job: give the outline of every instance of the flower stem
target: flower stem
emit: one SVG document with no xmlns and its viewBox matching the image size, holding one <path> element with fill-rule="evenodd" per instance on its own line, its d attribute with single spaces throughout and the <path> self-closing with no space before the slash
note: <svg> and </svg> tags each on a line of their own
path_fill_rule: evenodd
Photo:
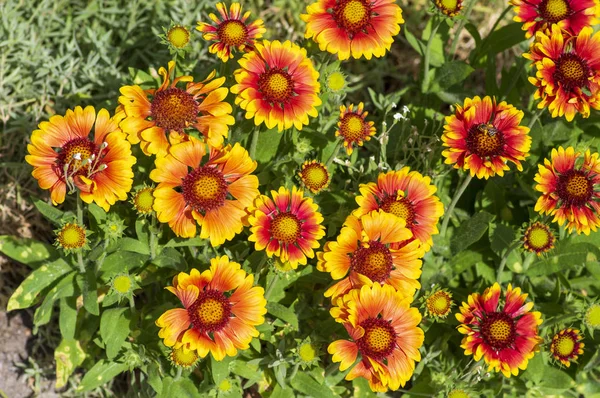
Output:
<svg viewBox="0 0 600 398">
<path fill-rule="evenodd" d="M 469 18 L 471 13 L 474 6 L 477 1 L 475 0 L 471 0 L 468 4 L 463 15 L 463 18 L 461 19 L 457 28 L 453 35 L 453 38 L 451 46 L 450 53 L 449 53 L 452 57 L 453 60 L 456 53 L 460 35 L 465 25 Z"/>
<path fill-rule="evenodd" d="M 443 222 L 440 233 L 441 236 L 445 236 L 450 218 L 458 201 L 464 192 L 471 181 L 473 177 L 469 173 L 464 180 L 462 184 L 456 192 L 452 200 L 444 217 Z"/>
<path fill-rule="evenodd" d="M 254 160 L 259 134 L 259 128 L 260 127 L 256 126 L 252 134 L 250 147 L 249 152 L 250 157 Z"/>
<path fill-rule="evenodd" d="M 498 268 L 496 280 L 499 284 L 500 282 L 500 278 L 503 271 L 508 260 L 509 255 L 513 252 L 513 250 L 517 248 L 521 243 L 518 239 L 506 250 Z"/>
<path fill-rule="evenodd" d="M 156 215 L 152 213 L 151 218 L 151 222 L 149 230 L 150 234 L 149 247 L 150 245 L 150 260 L 154 260 L 156 256 Z"/>
<path fill-rule="evenodd" d="M 434 20 L 432 23 L 433 27 L 426 46 L 423 63 L 424 64 L 423 79 L 421 90 L 424 93 L 428 92 L 429 86 L 429 71 L 430 55 L 431 45 L 434 39 L 438 29 L 441 25 L 444 19 L 440 19 L 437 23 Z"/>
<path fill-rule="evenodd" d="M 528 128 L 531 129 L 545 110 L 545 108 L 541 108 L 536 112 L 528 125 Z"/>
<path fill-rule="evenodd" d="M 276 285 L 279 279 L 279 274 L 275 273 L 273 277 L 268 285 L 264 296 L 267 301 L 271 294 L 275 285 Z"/>
<path fill-rule="evenodd" d="M 338 139 L 338 141 L 332 153 L 326 162 L 325 166 L 328 170 L 332 164 L 334 159 L 337 155 L 338 154 L 340 149 L 343 144 L 343 139 Z"/>
<path fill-rule="evenodd" d="M 83 225 L 83 208 L 82 201 L 79 193 L 78 192 L 77 197 L 77 221 L 79 226 L 82 227 Z M 77 251 L 77 259 L 80 271 L 83 274 L 87 273 L 86 272 L 85 266 L 83 260 L 82 250 L 81 249 Z"/>
</svg>

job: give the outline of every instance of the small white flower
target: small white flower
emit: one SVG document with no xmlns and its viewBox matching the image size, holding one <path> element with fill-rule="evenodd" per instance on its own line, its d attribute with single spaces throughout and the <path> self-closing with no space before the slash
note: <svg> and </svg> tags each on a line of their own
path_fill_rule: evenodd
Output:
<svg viewBox="0 0 600 398">
<path fill-rule="evenodd" d="M 393 116 L 393 118 L 397 121 L 399 121 L 405 119 L 405 117 L 400 113 L 395 113 Z"/>
<path fill-rule="evenodd" d="M 396 102 L 395 104 L 394 102 L 391 106 L 392 108 L 396 108 L 397 106 Z"/>
<path fill-rule="evenodd" d="M 405 115 L 409 113 L 410 111 L 409 109 L 405 104 L 402 109 L 403 114 Z"/>
<path fill-rule="evenodd" d="M 387 126 L 387 122 L 383 121 L 382 124 L 383 127 L 385 128 Z"/>
<path fill-rule="evenodd" d="M 82 156 L 81 158 L 81 153 L 76 153 L 73 155 L 73 159 L 77 160 L 81 160 Z"/>
</svg>

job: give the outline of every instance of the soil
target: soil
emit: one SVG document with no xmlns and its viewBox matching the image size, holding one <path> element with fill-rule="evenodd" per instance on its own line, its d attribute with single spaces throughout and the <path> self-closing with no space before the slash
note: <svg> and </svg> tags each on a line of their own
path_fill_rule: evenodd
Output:
<svg viewBox="0 0 600 398">
<path fill-rule="evenodd" d="M 32 395 L 32 391 L 29 387 L 27 381 L 27 376 L 22 374 L 21 370 L 16 367 L 14 363 L 23 362 L 28 356 L 27 347 L 27 342 L 31 334 L 31 330 L 24 324 L 22 314 L 18 313 L 8 315 L 5 311 L 0 311 L 0 396 L 8 398 L 24 398 Z"/>
</svg>

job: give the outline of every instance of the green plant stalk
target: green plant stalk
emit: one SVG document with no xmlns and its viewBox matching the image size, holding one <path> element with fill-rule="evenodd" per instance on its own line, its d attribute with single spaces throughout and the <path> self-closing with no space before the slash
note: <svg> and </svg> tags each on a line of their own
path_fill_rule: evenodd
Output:
<svg viewBox="0 0 600 398">
<path fill-rule="evenodd" d="M 77 221 L 79 226 L 82 227 L 83 225 L 83 210 L 82 201 L 80 195 L 78 191 L 77 198 Z M 83 259 L 82 250 L 78 250 L 77 253 L 77 259 L 79 267 L 81 273 L 85 275 L 86 271 Z"/>
<path fill-rule="evenodd" d="M 257 143 L 258 143 L 259 131 L 260 130 L 258 126 L 256 126 L 253 131 L 252 133 L 250 147 L 249 152 L 250 158 L 254 160 L 256 151 Z"/>
<path fill-rule="evenodd" d="M 423 63 L 424 64 L 423 79 L 421 90 L 424 93 L 428 92 L 429 86 L 429 67 L 430 57 L 431 45 L 434 39 L 438 29 L 440 27 L 444 20 L 440 19 L 438 23 L 432 22 L 433 27 L 426 46 Z"/>
<path fill-rule="evenodd" d="M 513 251 L 516 248 L 522 243 L 518 240 L 512 243 L 506 251 L 503 256 L 497 271 L 497 273 L 496 280 L 499 284 L 501 275 L 505 267 L 509 256 Z"/>
<path fill-rule="evenodd" d="M 448 226 L 450 218 L 458 201 L 463 194 L 473 177 L 469 174 L 468 174 L 462 184 L 456 192 L 452 200 L 444 217 L 443 222 L 440 233 L 441 236 L 445 236 Z"/>
<path fill-rule="evenodd" d="M 450 53 L 454 59 L 457 49 L 459 37 L 465 25 L 469 18 L 475 4 L 477 0 L 470 0 L 466 8 L 462 19 L 460 20 L 459 25 L 454 35 L 451 46 Z"/>
<path fill-rule="evenodd" d="M 278 281 L 279 279 L 279 275 L 280 274 L 276 273 L 275 274 L 271 281 L 267 287 L 265 294 L 265 300 L 269 301 L 268 300 L 272 292 L 274 287 Z"/>
<path fill-rule="evenodd" d="M 334 159 L 337 155 L 344 142 L 342 138 L 339 138 L 334 149 L 332 153 L 326 162 L 325 166 L 328 170 L 332 164 Z"/>
<path fill-rule="evenodd" d="M 482 40 L 481 44 L 475 52 L 475 58 L 477 59 L 479 55 L 479 48 L 483 48 L 489 39 L 490 34 L 495 31 L 496 28 L 500 22 L 512 8 L 512 6 L 508 5 L 503 11 L 496 20 L 489 32 L 489 34 Z M 463 26 L 464 28 L 464 23 Z M 454 57 L 454 52 L 453 55 Z"/>
<path fill-rule="evenodd" d="M 545 110 L 545 108 L 541 108 L 535 113 L 532 119 L 528 125 L 528 128 L 531 129 Z"/>
<path fill-rule="evenodd" d="M 156 216 L 155 214 L 151 214 L 150 235 L 149 245 L 150 247 L 150 260 L 154 260 L 156 256 Z"/>
<path fill-rule="evenodd" d="M 299 363 L 296 363 L 289 377 L 289 380 L 292 380 L 295 376 L 297 373 L 299 369 L 300 365 Z"/>
</svg>

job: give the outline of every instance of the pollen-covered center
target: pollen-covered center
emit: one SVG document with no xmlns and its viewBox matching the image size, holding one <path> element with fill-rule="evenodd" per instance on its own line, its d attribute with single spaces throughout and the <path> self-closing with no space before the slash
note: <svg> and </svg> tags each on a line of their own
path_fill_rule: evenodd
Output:
<svg viewBox="0 0 600 398">
<path fill-rule="evenodd" d="M 184 345 L 179 348 L 173 348 L 171 352 L 171 361 L 178 366 L 185 368 L 193 366 L 197 361 L 199 357 L 198 356 L 196 350 L 191 350 L 184 348 Z"/>
<path fill-rule="evenodd" d="M 248 36 L 248 30 L 245 24 L 238 20 L 228 20 L 221 23 L 217 29 L 217 33 L 220 41 L 227 45 L 232 46 L 238 47 L 246 43 Z"/>
<path fill-rule="evenodd" d="M 76 249 L 80 248 L 84 246 L 86 242 L 86 232 L 84 228 L 76 224 L 66 223 L 58 233 L 57 237 L 58 243 L 62 248 L 69 249 Z"/>
<path fill-rule="evenodd" d="M 354 271 L 366 276 L 374 282 L 383 282 L 389 278 L 393 267 L 393 261 L 391 253 L 387 247 L 381 243 L 376 241 L 369 242 L 367 247 L 361 247 L 354 252 L 351 259 L 351 266 Z"/>
<path fill-rule="evenodd" d="M 381 205 L 381 209 L 398 217 L 404 219 L 406 223 L 406 227 L 411 227 L 414 223 L 415 217 L 415 213 L 412 205 L 410 201 L 405 197 L 401 197 L 400 199 L 396 199 L 391 196 L 385 199 L 384 199 Z"/>
<path fill-rule="evenodd" d="M 553 24 L 565 19 L 573 13 L 569 4 L 566 0 L 545 0 L 540 3 L 539 8 L 539 14 L 542 19 L 549 23 Z"/>
<path fill-rule="evenodd" d="M 183 48 L 189 43 L 190 35 L 189 30 L 182 26 L 174 26 L 168 31 L 167 35 L 167 39 L 171 45 L 177 48 Z"/>
<path fill-rule="evenodd" d="M 187 204 L 196 210 L 205 212 L 211 210 L 221 207 L 224 203 L 227 196 L 228 190 L 227 184 L 222 173 L 216 168 L 208 166 L 201 166 L 188 174 L 182 181 L 182 190 L 184 198 Z"/>
<path fill-rule="evenodd" d="M 333 8 L 333 17 L 340 28 L 345 30 L 350 38 L 352 39 L 356 33 L 365 30 L 370 23 L 371 17 L 371 3 L 366 0 L 339 0 L 338 5 Z"/>
<path fill-rule="evenodd" d="M 582 88 L 587 87 L 589 83 L 590 69 L 586 61 L 574 53 L 565 53 L 567 54 L 562 54 L 556 62 L 556 69 L 553 75 L 554 79 L 559 82 L 565 91 L 570 92 Z"/>
<path fill-rule="evenodd" d="M 147 187 L 142 189 L 137 192 L 134 198 L 134 205 L 136 209 L 139 213 L 144 214 L 150 213 L 153 209 L 154 200 L 153 191 L 153 187 Z"/>
<path fill-rule="evenodd" d="M 553 245 L 554 239 L 552 233 L 548 227 L 542 223 L 536 222 L 529 227 L 526 231 L 524 235 L 525 247 L 531 250 L 535 251 L 539 253 L 546 251 Z"/>
<path fill-rule="evenodd" d="M 356 341 L 358 348 L 363 356 L 370 357 L 381 361 L 390 355 L 394 350 L 396 346 L 396 333 L 390 322 L 380 318 L 368 318 L 359 325 L 365 330 L 363 337 L 362 337 Z"/>
<path fill-rule="evenodd" d="M 289 212 L 284 212 L 275 216 L 271 222 L 270 233 L 274 239 L 287 244 L 293 244 L 298 240 L 301 230 L 301 222 L 295 215 Z"/>
<path fill-rule="evenodd" d="M 316 350 L 315 349 L 311 343 L 305 343 L 300 346 L 298 350 L 298 354 L 301 359 L 306 362 L 310 362 L 314 360 L 317 354 Z"/>
<path fill-rule="evenodd" d="M 318 191 L 327 185 L 329 181 L 329 175 L 324 165 L 320 163 L 311 163 L 302 167 L 302 171 L 300 172 L 302 181 L 306 187 L 308 187 L 312 192 Z"/>
<path fill-rule="evenodd" d="M 485 315 L 481 322 L 481 333 L 486 343 L 496 350 L 500 350 L 508 347 L 512 345 L 515 339 L 515 330 L 516 328 L 514 320 L 510 316 L 503 312 L 493 312 Z"/>
<path fill-rule="evenodd" d="M 198 112 L 198 105 L 192 95 L 181 89 L 174 87 L 163 90 L 157 91 L 151 102 L 151 115 L 157 126 L 167 130 L 171 130 L 182 131 L 197 120 Z"/>
<path fill-rule="evenodd" d="M 587 177 L 583 171 L 579 170 L 571 170 L 566 173 L 559 176 L 557 187 L 557 193 L 560 199 L 567 205 L 581 206 L 587 203 L 593 197 L 593 182 Z"/>
<path fill-rule="evenodd" d="M 57 159 L 57 165 L 59 169 L 59 172 L 64 173 L 66 166 L 68 175 L 72 174 L 77 175 L 82 174 L 85 169 L 82 167 L 94 160 L 95 156 L 98 156 L 98 146 L 88 139 L 86 138 L 75 138 L 64 144 L 59 151 Z"/>
<path fill-rule="evenodd" d="M 340 133 L 346 141 L 353 142 L 361 141 L 368 135 L 367 128 L 368 127 L 361 116 L 360 116 L 355 113 L 347 113 L 341 120 L 339 129 Z"/>
<path fill-rule="evenodd" d="M 474 125 L 468 132 L 466 139 L 466 145 L 469 151 L 477 155 L 481 158 L 495 156 L 499 156 L 503 154 L 504 150 L 505 141 L 503 133 L 490 124 L 482 123 L 483 124 Z"/>
<path fill-rule="evenodd" d="M 286 70 L 279 68 L 273 68 L 259 75 L 258 86 L 260 91 L 268 102 L 273 103 L 284 103 L 292 97 L 294 92 L 294 83 L 292 77 Z"/>
<path fill-rule="evenodd" d="M 561 335 L 552 343 L 555 353 L 562 357 L 568 357 L 572 355 L 575 349 L 576 345 L 576 341 L 570 333 Z"/>
<path fill-rule="evenodd" d="M 132 284 L 130 277 L 127 275 L 118 275 L 120 276 L 115 277 L 112 284 L 113 288 L 119 293 L 124 294 L 128 293 L 130 291 Z"/>
<path fill-rule="evenodd" d="M 591 306 L 590 306 L 586 312 L 585 315 L 585 320 L 588 326 L 589 326 L 594 329 L 600 328 L 600 306 L 599 304 L 595 304 Z"/>
<path fill-rule="evenodd" d="M 231 303 L 227 297 L 221 292 L 216 290 L 209 290 L 201 292 L 195 303 L 188 308 L 188 313 L 193 327 L 202 332 L 215 332 L 221 330 L 228 324 L 231 313 Z"/>
<path fill-rule="evenodd" d="M 452 302 L 449 294 L 443 291 L 439 291 L 429 297 L 426 301 L 427 308 L 430 313 L 437 316 L 442 316 L 447 315 L 450 308 Z"/>
<path fill-rule="evenodd" d="M 441 11 L 446 15 L 450 16 L 454 16 L 458 14 L 461 8 L 461 2 L 458 1 L 460 0 L 436 0 L 436 4 Z"/>
</svg>

